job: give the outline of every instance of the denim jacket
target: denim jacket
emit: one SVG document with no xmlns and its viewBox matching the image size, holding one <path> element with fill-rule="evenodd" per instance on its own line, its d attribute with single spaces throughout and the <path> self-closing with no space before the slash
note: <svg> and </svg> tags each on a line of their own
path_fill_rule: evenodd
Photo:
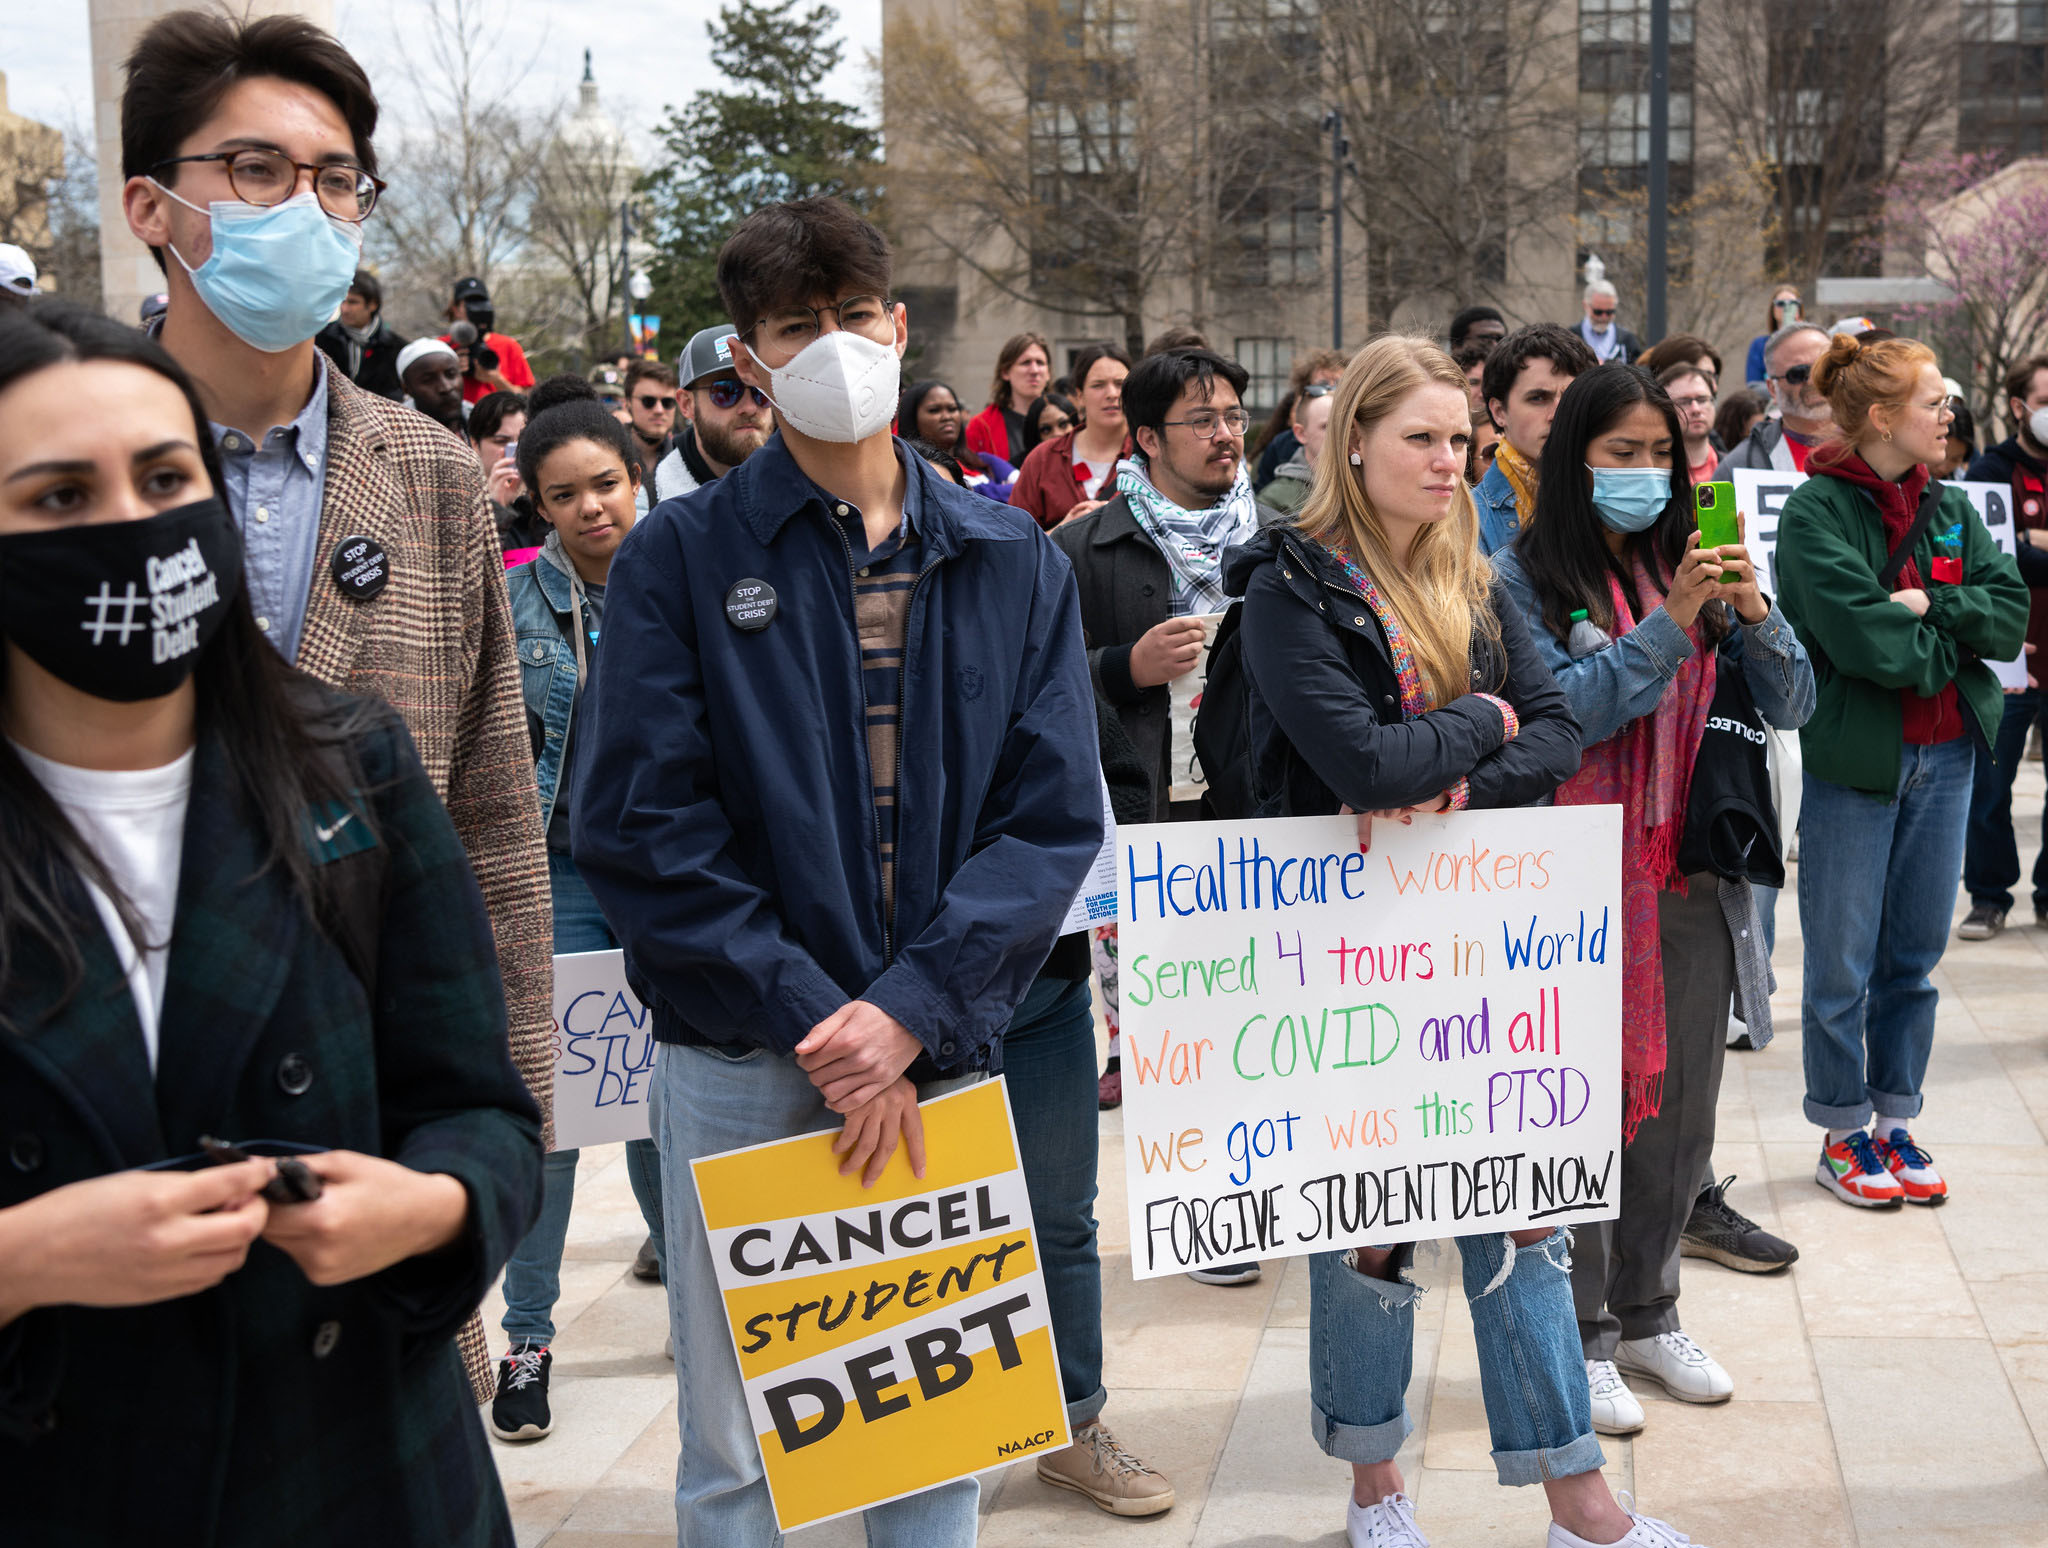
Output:
<svg viewBox="0 0 2048 1548">
<path fill-rule="evenodd" d="M 1588 748 L 1608 739 L 1634 720 L 1652 711 L 1694 647 L 1689 636 L 1660 605 L 1606 649 L 1576 661 L 1544 623 L 1542 603 L 1512 548 L 1493 555 L 1495 573 L 1522 611 L 1538 651 L 1569 699 Z M 1720 645 L 1723 663 L 1740 663 L 1760 713 L 1770 725 L 1796 730 L 1812 714 L 1816 701 L 1816 681 L 1808 655 L 1774 601 L 1764 621 L 1735 628 Z"/>
<path fill-rule="evenodd" d="M 1521 530 L 1513 486 L 1496 463 L 1488 471 L 1474 492 L 1479 518 L 1481 553 L 1492 556 L 1510 547 Z"/>
<path fill-rule="evenodd" d="M 534 755 L 543 830 L 552 818 L 578 687 L 578 666 L 573 641 L 571 579 L 557 534 L 550 530 L 539 557 L 508 572 L 506 578 L 516 638 L 515 652 Z"/>
</svg>

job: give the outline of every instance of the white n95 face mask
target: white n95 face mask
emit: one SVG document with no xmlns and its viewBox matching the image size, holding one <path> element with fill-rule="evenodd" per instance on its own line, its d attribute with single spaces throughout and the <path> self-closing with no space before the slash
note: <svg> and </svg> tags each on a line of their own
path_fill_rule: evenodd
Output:
<svg viewBox="0 0 2048 1548">
<path fill-rule="evenodd" d="M 822 333 L 784 366 L 769 369 L 772 403 L 784 425 L 815 440 L 839 443 L 857 443 L 886 429 L 896 412 L 900 390 L 900 362 L 894 347 L 845 330 Z"/>
</svg>

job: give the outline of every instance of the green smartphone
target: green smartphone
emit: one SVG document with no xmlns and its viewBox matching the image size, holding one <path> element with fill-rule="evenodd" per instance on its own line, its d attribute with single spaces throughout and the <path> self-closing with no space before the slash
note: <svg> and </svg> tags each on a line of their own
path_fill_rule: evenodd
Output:
<svg viewBox="0 0 2048 1548">
<path fill-rule="evenodd" d="M 1702 547 L 1711 548 L 1739 545 L 1742 541 L 1734 487 L 1730 481 L 1711 481 L 1695 485 L 1695 506 Z M 1721 577 L 1722 584 L 1735 584 L 1736 576 L 1724 573 Z"/>
</svg>

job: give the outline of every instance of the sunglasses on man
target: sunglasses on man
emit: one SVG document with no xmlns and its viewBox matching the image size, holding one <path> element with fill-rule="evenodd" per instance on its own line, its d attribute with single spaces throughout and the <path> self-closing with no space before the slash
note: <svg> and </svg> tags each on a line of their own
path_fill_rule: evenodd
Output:
<svg viewBox="0 0 2048 1548">
<path fill-rule="evenodd" d="M 771 402 L 767 394 L 758 388 L 750 388 L 733 377 L 715 379 L 704 389 L 714 407 L 722 410 L 730 410 L 737 406 L 745 395 L 751 392 L 757 407 L 768 408 Z"/>
<path fill-rule="evenodd" d="M 1809 382 L 1812 370 L 1812 364 L 1790 366 L 1783 374 L 1771 379 L 1783 381 L 1792 386 L 1804 386 Z"/>
<path fill-rule="evenodd" d="M 638 405 L 644 410 L 652 412 L 656 410 L 671 411 L 675 408 L 677 399 L 673 396 L 659 396 L 642 394 L 637 396 Z"/>
</svg>

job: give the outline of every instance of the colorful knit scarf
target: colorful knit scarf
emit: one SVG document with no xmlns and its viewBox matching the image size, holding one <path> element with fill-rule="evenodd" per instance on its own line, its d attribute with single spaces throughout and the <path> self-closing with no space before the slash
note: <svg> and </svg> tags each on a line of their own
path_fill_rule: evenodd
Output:
<svg viewBox="0 0 2048 1548">
<path fill-rule="evenodd" d="M 1556 805 L 1623 805 L 1623 1142 L 1632 1141 L 1641 1123 L 1659 1112 L 1666 1059 L 1665 1003 L 1659 920 L 1659 892 L 1686 890 L 1676 859 L 1685 824 L 1691 778 L 1715 691 L 1715 657 L 1697 621 L 1686 631 L 1695 646 L 1652 711 L 1584 752 L 1579 772 L 1556 791 Z M 1617 639 L 1637 624 L 1619 580 L 1609 576 Z M 1665 599 L 1639 556 L 1633 569 L 1638 595 L 1659 606 Z"/>
<path fill-rule="evenodd" d="M 1343 545 L 1321 544 L 1368 606 L 1384 633 L 1399 685 L 1403 721 L 1412 720 L 1437 707 L 1430 693 L 1400 619 L 1370 576 Z M 1469 786 L 1467 777 L 1460 777 L 1450 789 L 1450 810 L 1464 810 L 1468 804 Z M 1497 699 L 1506 721 L 1512 724 L 1513 709 Z"/>
<path fill-rule="evenodd" d="M 1534 517 L 1537 490 L 1537 468 L 1503 437 L 1495 448 L 1495 461 L 1514 492 L 1519 529 L 1527 529 Z"/>
</svg>

